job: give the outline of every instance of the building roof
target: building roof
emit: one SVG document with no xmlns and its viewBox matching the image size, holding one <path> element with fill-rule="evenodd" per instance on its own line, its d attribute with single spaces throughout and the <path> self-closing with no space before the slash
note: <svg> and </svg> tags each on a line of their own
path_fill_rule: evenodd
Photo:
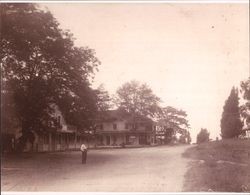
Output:
<svg viewBox="0 0 250 195">
<path fill-rule="evenodd" d="M 110 110 L 102 112 L 100 116 L 100 121 L 103 122 L 109 122 L 118 121 L 116 120 L 124 121 L 124 120 L 128 122 L 129 123 L 150 123 L 154 122 L 149 118 L 138 114 L 131 114 L 122 110 L 117 109 L 115 110 Z"/>
<path fill-rule="evenodd" d="M 148 133 L 152 133 L 150 131 L 140 130 L 133 131 L 129 130 L 104 130 L 106 131 L 100 130 L 102 131 L 96 131 L 96 134 L 99 135 L 110 134 L 108 135 L 113 134 L 127 134 L 127 133 L 135 135 Z"/>
</svg>

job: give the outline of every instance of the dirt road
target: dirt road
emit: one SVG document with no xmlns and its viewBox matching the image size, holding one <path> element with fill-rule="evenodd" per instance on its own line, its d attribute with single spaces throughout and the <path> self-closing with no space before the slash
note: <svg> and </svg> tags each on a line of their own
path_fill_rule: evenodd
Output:
<svg viewBox="0 0 250 195">
<path fill-rule="evenodd" d="M 63 152 L 59 153 L 29 154 L 23 155 L 19 158 L 14 157 L 4 158 L 2 162 L 2 191 L 81 191 L 88 192 L 92 191 L 113 192 L 178 192 L 182 191 L 184 176 L 187 169 L 187 165 L 188 159 L 183 158 L 181 155 L 189 146 L 162 146 L 158 147 L 125 149 L 89 150 L 88 157 L 86 166 L 81 164 L 81 156 L 80 152 Z"/>
</svg>

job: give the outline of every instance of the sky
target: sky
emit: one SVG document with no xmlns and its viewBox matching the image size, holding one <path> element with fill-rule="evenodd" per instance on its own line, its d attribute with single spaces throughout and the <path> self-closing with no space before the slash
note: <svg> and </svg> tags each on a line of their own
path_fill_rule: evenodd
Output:
<svg viewBox="0 0 250 195">
<path fill-rule="evenodd" d="M 146 83 L 151 87 L 153 91 L 162 101 L 162 106 L 172 106 L 186 111 L 191 128 L 190 130 L 194 143 L 197 135 L 201 128 L 207 128 L 211 138 L 220 137 L 220 121 L 225 101 L 228 97 L 233 86 L 239 86 L 241 80 L 249 78 L 249 13 L 248 4 L 231 4 L 227 3 L 221 4 L 200 4 L 140 3 L 55 3 L 43 4 L 48 7 L 63 29 L 68 29 L 74 34 L 76 46 L 88 46 L 96 51 L 96 55 L 101 62 L 99 70 L 96 74 L 93 87 L 103 84 L 105 88 L 110 94 L 114 94 L 119 86 L 128 81 L 135 80 Z"/>
</svg>

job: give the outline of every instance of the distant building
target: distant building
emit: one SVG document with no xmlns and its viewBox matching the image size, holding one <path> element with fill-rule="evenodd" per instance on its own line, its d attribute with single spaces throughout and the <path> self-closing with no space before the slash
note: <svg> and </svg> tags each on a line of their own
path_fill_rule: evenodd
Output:
<svg viewBox="0 0 250 195">
<path fill-rule="evenodd" d="M 250 139 L 250 123 L 246 121 L 244 121 L 244 124 L 242 129 L 243 133 L 243 137 L 249 139 Z"/>
<path fill-rule="evenodd" d="M 250 127 L 245 127 L 247 128 L 243 128 L 242 132 L 243 130 L 243 134 L 244 136 L 242 137 L 249 139 L 250 139 Z"/>
<path fill-rule="evenodd" d="M 174 127 L 173 127 L 164 120 L 160 120 L 156 123 L 155 124 L 156 132 L 155 136 L 156 134 L 156 140 L 157 144 L 166 144 L 171 142 L 175 143 L 177 141 L 174 139 L 174 135 L 176 135 L 176 131 Z"/>
<path fill-rule="evenodd" d="M 96 146 L 121 146 L 125 145 L 130 146 L 151 145 L 155 144 L 155 131 L 154 122 L 149 118 L 138 115 L 133 115 L 117 110 L 110 110 L 103 113 L 103 117 L 97 122 L 96 133 L 95 131 L 96 137 Z"/>
<path fill-rule="evenodd" d="M 191 139 L 189 135 L 189 133 L 187 129 L 181 128 L 174 124 L 168 121 L 169 120 L 160 119 L 159 121 L 155 123 L 156 133 L 155 132 L 156 142 L 158 144 L 174 144 L 179 143 L 183 144 L 190 143 Z"/>
<path fill-rule="evenodd" d="M 75 126 L 74 126 L 67 124 L 62 114 L 57 105 L 52 105 L 52 106 L 54 110 L 53 116 L 55 119 L 56 123 L 51 125 L 55 127 L 54 130 L 49 131 L 42 134 L 33 133 L 35 134 L 35 140 L 33 144 L 33 147 L 32 145 L 28 143 L 26 147 L 27 152 L 31 150 L 36 151 L 59 151 L 71 149 L 79 148 L 81 143 L 81 137 L 77 131 Z"/>
</svg>

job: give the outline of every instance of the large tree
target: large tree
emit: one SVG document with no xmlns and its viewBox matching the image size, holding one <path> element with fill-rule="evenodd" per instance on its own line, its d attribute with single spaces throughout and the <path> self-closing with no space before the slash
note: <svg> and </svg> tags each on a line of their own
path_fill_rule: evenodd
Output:
<svg viewBox="0 0 250 195">
<path fill-rule="evenodd" d="M 186 117 L 188 117 L 187 116 L 186 112 L 180 109 L 179 109 L 169 106 L 162 108 L 160 114 L 158 115 L 160 119 L 160 120 L 164 120 L 168 125 L 169 126 L 179 130 L 180 131 L 187 129 L 190 126 Z"/>
<path fill-rule="evenodd" d="M 226 101 L 224 106 L 221 120 L 221 134 L 222 138 L 229 138 L 238 137 L 239 134 L 241 134 L 242 124 L 241 120 L 240 119 L 239 106 L 238 89 L 233 87 L 231 91 L 230 95 Z"/>
<path fill-rule="evenodd" d="M 150 117 L 154 117 L 156 113 L 158 113 L 160 109 L 159 105 L 160 101 L 160 98 L 155 95 L 152 90 L 147 84 L 138 82 L 139 81 L 131 81 L 122 85 L 117 91 L 117 96 L 115 100 L 116 104 L 119 108 L 124 110 L 132 114 L 138 114 L 144 116 Z"/>
<path fill-rule="evenodd" d="M 37 4 L 1 4 L 1 66 L 2 78 L 5 84 L 1 90 L 1 95 L 8 92 L 13 95 L 13 101 L 11 105 L 14 107 L 16 115 L 21 125 L 22 131 L 22 143 L 33 139 L 33 132 L 44 132 L 52 128 L 51 124 L 55 122 L 53 117 L 53 104 L 57 104 L 65 116 L 67 121 L 80 129 L 89 127 L 97 109 L 96 101 L 97 97 L 96 93 L 91 89 L 90 82 L 94 75 L 95 70 L 100 63 L 95 56 L 95 52 L 92 49 L 74 46 L 74 40 L 72 34 L 59 28 L 59 24 L 49 11 L 39 8 Z"/>
<path fill-rule="evenodd" d="M 158 122 L 161 127 L 161 133 L 165 135 L 165 141 L 166 143 L 170 142 L 177 133 L 181 134 L 181 138 L 183 141 L 181 142 L 185 142 L 190 143 L 191 141 L 190 134 L 188 130 L 190 126 L 186 117 L 188 117 L 187 116 L 186 112 L 180 109 L 179 109 L 169 106 L 162 108 L 160 112 L 158 114 Z"/>
</svg>

